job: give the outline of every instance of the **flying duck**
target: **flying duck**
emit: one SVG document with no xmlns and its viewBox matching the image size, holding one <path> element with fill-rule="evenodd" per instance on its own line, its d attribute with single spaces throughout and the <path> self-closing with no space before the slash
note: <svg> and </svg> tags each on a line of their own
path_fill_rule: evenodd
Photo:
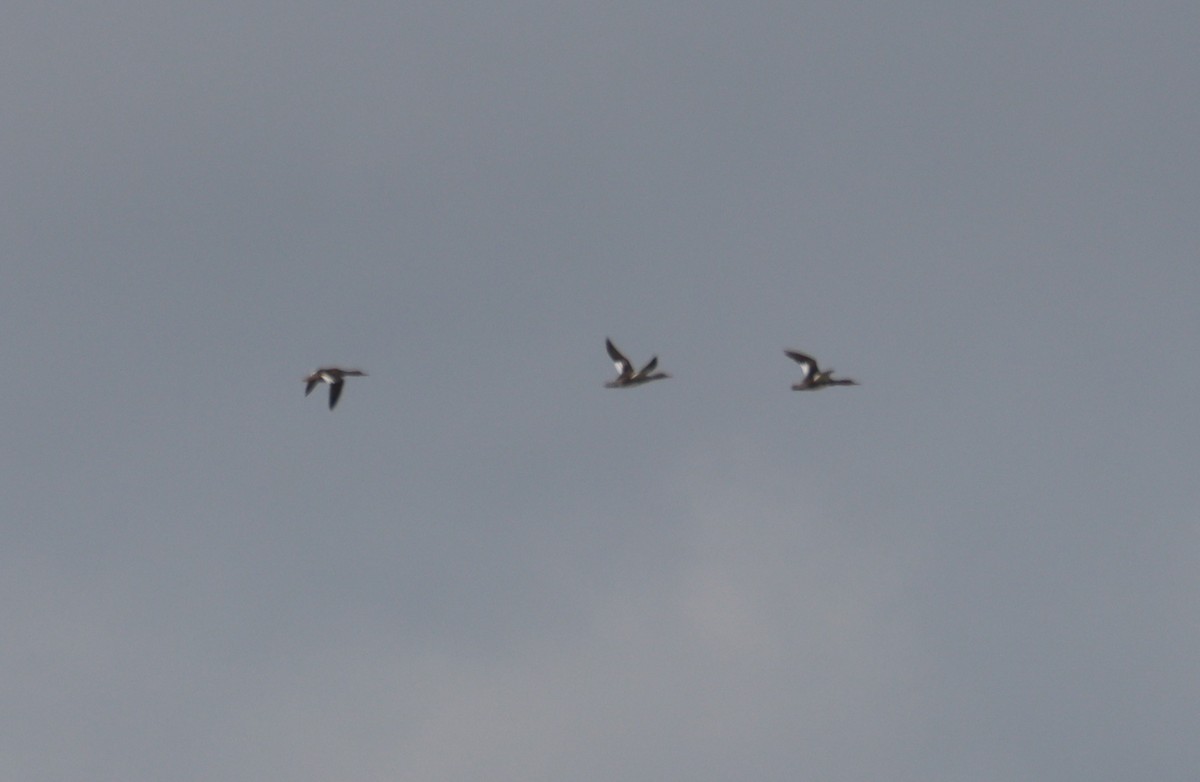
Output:
<svg viewBox="0 0 1200 782">
<path fill-rule="evenodd" d="M 366 376 L 366 373 L 359 370 L 347 370 L 330 367 L 328 368 L 321 368 L 305 378 L 306 385 L 305 396 L 309 395 L 319 383 L 324 382 L 330 384 L 329 397 L 329 410 L 333 409 L 337 403 L 342 391 L 345 377 L 358 376 Z"/>
<path fill-rule="evenodd" d="M 794 390 L 815 390 L 826 386 L 841 385 L 858 385 L 857 381 L 850 379 L 833 378 L 833 368 L 822 372 L 814 358 L 800 352 L 789 350 L 784 350 L 787 356 L 801 365 L 805 374 L 803 380 L 790 386 Z"/>
<path fill-rule="evenodd" d="M 640 371 L 635 372 L 633 364 L 614 346 L 610 339 L 606 339 L 606 347 L 608 354 L 613 361 L 619 374 L 615 380 L 605 383 L 605 387 L 612 388 L 620 388 L 634 386 L 656 380 L 670 378 L 669 374 L 661 372 L 656 373 L 652 372 L 657 366 L 657 356 L 653 357 Z"/>
</svg>

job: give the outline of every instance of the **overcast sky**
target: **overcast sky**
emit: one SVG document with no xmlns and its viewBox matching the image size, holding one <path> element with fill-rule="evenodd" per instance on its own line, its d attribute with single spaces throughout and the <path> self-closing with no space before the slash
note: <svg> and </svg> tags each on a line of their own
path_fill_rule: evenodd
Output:
<svg viewBox="0 0 1200 782">
<path fill-rule="evenodd" d="M 1185 2 L 446 2 L 13 2 L 0 29 L 0 352 L 6 371 L 0 474 L 0 777 L 26 782 L 433 781 L 1148 780 L 1194 782 L 1200 763 L 1200 412 L 1200 4 Z M 863 385 L 798 394 L 784 348 L 803 350 Z M 656 354 L 671 380 L 614 392 L 605 336 L 640 364 Z M 305 398 L 302 377 L 329 364 L 363 369 L 330 413 L 324 388 Z"/>
</svg>

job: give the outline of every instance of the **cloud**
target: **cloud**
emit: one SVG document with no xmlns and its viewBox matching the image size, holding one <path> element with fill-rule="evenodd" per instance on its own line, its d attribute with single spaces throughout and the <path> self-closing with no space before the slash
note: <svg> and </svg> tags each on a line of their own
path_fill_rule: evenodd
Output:
<svg viewBox="0 0 1200 782">
<path fill-rule="evenodd" d="M 903 607 L 904 563 L 890 562 L 872 541 L 835 529 L 838 521 L 809 496 L 802 504 L 761 455 L 744 454 L 732 473 L 713 462 L 684 464 L 670 480 L 676 545 L 652 569 L 639 562 L 636 572 L 617 560 L 611 582 L 590 594 L 573 593 L 582 621 L 537 629 L 490 654 L 438 644 L 420 646 L 400 633 L 376 628 L 280 659 L 267 687 L 243 711 L 233 735 L 245 735 L 247 763 L 293 779 L 396 779 L 658 779 L 666 775 L 695 779 L 776 778 L 812 774 L 834 779 L 883 774 L 899 762 L 920 728 L 919 655 Z M 281 770 L 278 758 L 293 758 Z"/>
</svg>

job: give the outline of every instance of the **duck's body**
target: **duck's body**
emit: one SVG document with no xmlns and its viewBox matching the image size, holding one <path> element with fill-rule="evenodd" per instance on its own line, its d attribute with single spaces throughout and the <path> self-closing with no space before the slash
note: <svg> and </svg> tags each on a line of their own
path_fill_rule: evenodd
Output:
<svg viewBox="0 0 1200 782">
<path fill-rule="evenodd" d="M 633 364 L 614 346 L 610 339 L 606 339 L 606 349 L 618 372 L 618 377 L 604 384 L 607 388 L 621 388 L 639 385 L 656 380 L 670 378 L 669 374 L 662 372 L 653 372 L 657 366 L 657 356 L 653 357 L 641 370 L 635 372 Z"/>
<path fill-rule="evenodd" d="M 828 386 L 847 385 L 858 385 L 857 381 L 846 378 L 833 378 L 833 369 L 822 371 L 814 358 L 800 352 L 789 350 L 784 350 L 787 356 L 801 365 L 805 374 L 803 379 L 790 387 L 794 390 L 814 390 Z"/>
<path fill-rule="evenodd" d="M 329 410 L 333 409 L 337 403 L 342 391 L 345 377 L 360 376 L 366 376 L 366 373 L 359 370 L 347 370 L 330 367 L 328 368 L 321 368 L 305 378 L 306 385 L 305 396 L 309 395 L 320 382 L 328 383 L 330 387 L 329 396 Z"/>
</svg>

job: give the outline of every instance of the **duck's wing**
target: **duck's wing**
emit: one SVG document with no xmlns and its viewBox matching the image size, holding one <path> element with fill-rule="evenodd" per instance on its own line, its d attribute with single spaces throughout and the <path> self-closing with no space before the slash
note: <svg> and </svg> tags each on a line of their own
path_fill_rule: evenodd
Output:
<svg viewBox="0 0 1200 782">
<path fill-rule="evenodd" d="M 632 376 L 634 373 L 633 365 L 613 344 L 610 339 L 606 338 L 606 349 L 616 368 L 620 377 L 625 378 Z"/>
<path fill-rule="evenodd" d="M 319 374 L 315 374 L 305 379 L 306 383 L 305 395 L 308 396 L 321 381 Z"/>
<path fill-rule="evenodd" d="M 638 373 L 638 377 L 646 377 L 657 367 L 658 361 L 657 356 L 653 356 L 650 360 Z"/>
<path fill-rule="evenodd" d="M 344 381 L 338 380 L 330 385 L 329 400 L 329 409 L 332 410 L 338 402 L 344 385 Z"/>
<path fill-rule="evenodd" d="M 798 363 L 811 365 L 816 368 L 817 364 L 814 358 L 806 354 L 792 350 L 784 350 L 785 355 Z"/>
<path fill-rule="evenodd" d="M 806 377 L 815 375 L 819 370 L 817 363 L 812 357 L 797 351 L 787 350 L 783 350 L 787 356 L 801 365 Z"/>
</svg>

